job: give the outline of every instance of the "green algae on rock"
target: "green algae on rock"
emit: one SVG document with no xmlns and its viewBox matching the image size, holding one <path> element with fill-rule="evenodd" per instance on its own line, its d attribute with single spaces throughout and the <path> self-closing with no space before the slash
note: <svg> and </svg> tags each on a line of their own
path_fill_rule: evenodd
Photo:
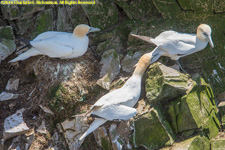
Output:
<svg viewBox="0 0 225 150">
<path fill-rule="evenodd" d="M 1 5 L 1 9 L 4 17 L 5 18 L 9 20 L 13 20 L 22 18 L 26 18 L 27 16 L 31 16 L 36 12 L 37 12 L 41 11 L 45 9 L 45 5 Z"/>
<path fill-rule="evenodd" d="M 219 129 L 219 121 L 216 115 L 217 109 L 214 100 L 214 96 L 210 87 L 201 77 L 197 76 L 193 85 L 188 91 L 187 94 L 180 99 L 180 108 L 179 112 L 177 116 L 177 120 L 178 132 L 184 132 L 182 131 L 198 128 L 202 129 L 207 135 L 210 139 L 216 136 L 217 136 Z"/>
<path fill-rule="evenodd" d="M 57 10 L 58 15 L 56 23 L 57 29 L 59 31 L 69 32 L 73 32 L 74 29 L 77 25 L 82 24 L 88 24 L 88 21 L 86 16 L 81 6 L 82 5 L 66 5 L 62 7 L 60 5 Z M 68 17 L 65 17 L 66 16 Z"/>
<path fill-rule="evenodd" d="M 161 150 L 210 150 L 210 144 L 208 138 L 202 135 L 197 135 L 195 136 L 180 142 L 174 143 L 173 146 L 160 149 Z"/>
<path fill-rule="evenodd" d="M 8 56 L 14 52 L 16 48 L 15 39 L 13 32 L 12 27 L 8 26 L 1 26 L 0 29 L 0 63 L 2 59 L 3 60 Z"/>
<path fill-rule="evenodd" d="M 52 31 L 53 29 L 53 11 L 52 9 L 48 9 L 44 11 L 39 13 L 36 20 L 34 28 L 32 31 L 32 33 L 30 37 L 31 37 L 31 39 L 35 38 L 36 36 L 46 31 Z"/>
<path fill-rule="evenodd" d="M 221 121 L 223 126 L 225 125 L 225 102 L 223 101 L 221 102 L 220 102 L 218 106 L 220 117 L 221 117 L 220 120 Z"/>
<path fill-rule="evenodd" d="M 85 13 L 89 20 L 91 26 L 100 28 L 101 29 L 105 29 L 109 27 L 110 27 L 118 22 L 118 11 L 116 5 L 112 2 L 114 1 L 110 1 L 98 0 L 95 5 L 81 5 Z"/>
<path fill-rule="evenodd" d="M 156 8 L 155 7 L 152 1 L 153 0 L 145 0 L 139 1 L 135 0 L 127 1 L 115 0 L 115 3 L 121 7 L 125 12 L 127 16 L 131 19 L 139 21 L 143 21 L 151 19 L 155 16 L 159 16 L 160 15 Z"/>
<path fill-rule="evenodd" d="M 133 122 L 134 128 L 134 132 L 132 136 L 132 141 L 135 147 L 143 146 L 148 149 L 156 149 L 161 148 L 164 146 L 168 146 L 173 144 L 175 137 L 174 133 L 173 133 L 172 129 L 167 121 L 165 120 L 163 115 L 161 111 L 161 107 L 160 106 L 156 106 L 149 112 L 136 116 Z"/>
<path fill-rule="evenodd" d="M 186 90 L 187 92 L 189 85 L 188 76 L 181 73 L 176 70 L 166 66 L 160 63 L 156 63 L 152 65 L 151 65 L 145 81 L 145 87 L 147 100 L 148 100 L 150 104 L 154 104 L 163 100 L 170 100 L 179 96 L 180 95 L 185 93 Z"/>
<path fill-rule="evenodd" d="M 223 150 L 225 147 L 225 138 L 223 137 L 217 137 L 219 138 L 215 138 L 211 140 L 211 150 Z"/>
</svg>

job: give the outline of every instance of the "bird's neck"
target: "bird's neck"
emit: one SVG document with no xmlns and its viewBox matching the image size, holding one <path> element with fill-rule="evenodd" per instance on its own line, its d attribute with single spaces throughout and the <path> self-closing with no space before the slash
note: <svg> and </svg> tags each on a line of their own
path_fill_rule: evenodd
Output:
<svg viewBox="0 0 225 150">
<path fill-rule="evenodd" d="M 199 38 L 197 35 L 196 38 L 196 42 L 195 49 L 197 50 L 201 50 L 205 48 L 207 46 L 208 42 L 207 41 L 202 39 L 203 38 Z"/>
<path fill-rule="evenodd" d="M 134 71 L 133 74 L 133 76 L 141 77 L 141 79 L 147 67 L 146 65 L 142 64 L 137 64 L 137 66 Z"/>
</svg>

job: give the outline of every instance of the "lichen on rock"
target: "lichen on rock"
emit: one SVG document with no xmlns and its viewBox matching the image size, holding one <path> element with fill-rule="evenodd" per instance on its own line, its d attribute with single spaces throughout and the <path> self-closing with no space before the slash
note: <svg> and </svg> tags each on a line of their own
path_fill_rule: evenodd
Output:
<svg viewBox="0 0 225 150">
<path fill-rule="evenodd" d="M 181 73 L 176 70 L 166 66 L 160 63 L 156 63 L 152 65 L 151 65 L 147 74 L 147 76 L 145 82 L 146 96 L 148 101 L 152 104 L 154 104 L 160 101 L 165 100 L 167 101 L 177 97 L 180 95 L 185 93 L 186 90 L 187 92 L 189 85 L 190 87 L 191 82 L 188 81 L 188 76 Z"/>
<path fill-rule="evenodd" d="M 132 141 L 135 147 L 143 146 L 148 149 L 158 149 L 164 147 L 162 146 L 167 146 L 172 145 L 175 139 L 175 136 L 172 129 L 167 121 L 165 120 L 163 115 L 161 111 L 162 111 L 160 106 L 156 106 L 149 112 L 136 116 L 133 122 L 134 126 L 134 132 L 132 136 Z"/>
<path fill-rule="evenodd" d="M 1 26 L 0 29 L 0 63 L 2 59 L 3 60 L 8 56 L 14 52 L 16 48 L 15 39 L 13 32 L 13 31 L 12 27 L 8 26 Z"/>
<path fill-rule="evenodd" d="M 98 0 L 95 5 L 82 5 L 82 7 L 85 13 L 86 14 L 91 25 L 91 26 L 96 27 L 103 29 L 106 29 L 114 24 L 116 24 L 118 21 L 118 11 L 116 5 L 111 1 Z"/>
</svg>

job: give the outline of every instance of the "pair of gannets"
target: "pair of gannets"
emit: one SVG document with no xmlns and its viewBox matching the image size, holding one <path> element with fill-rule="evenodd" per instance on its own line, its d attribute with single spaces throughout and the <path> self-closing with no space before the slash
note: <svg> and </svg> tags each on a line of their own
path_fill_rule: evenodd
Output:
<svg viewBox="0 0 225 150">
<path fill-rule="evenodd" d="M 131 34 L 131 35 L 147 42 L 151 44 L 153 44 L 157 46 L 153 51 L 153 56 L 151 62 L 151 64 L 157 61 L 160 57 L 161 56 L 165 56 L 169 57 L 173 60 L 175 60 L 177 64 L 178 64 L 182 71 L 186 72 L 181 66 L 178 60 L 179 60 L 180 57 L 183 57 L 194 53 L 204 49 L 207 45 L 209 43 L 213 49 L 214 45 L 213 42 L 211 38 L 211 31 L 212 33 L 210 26 L 209 26 L 205 24 L 202 24 L 198 26 L 197 30 L 197 34 L 193 34 L 181 33 L 174 31 L 167 31 L 163 32 L 155 38 L 151 38 L 146 36 L 141 36 L 133 34 Z"/>
<path fill-rule="evenodd" d="M 87 50 L 89 42 L 89 40 L 86 34 L 93 32 L 100 31 L 100 29 L 91 27 L 87 25 L 83 24 L 76 26 L 73 32 L 74 33 L 61 32 L 51 31 L 45 32 L 39 35 L 32 41 L 30 43 L 32 47 L 28 50 L 17 57 L 10 61 L 8 62 L 15 62 L 20 60 L 24 60 L 32 56 L 41 55 L 46 55 L 50 57 L 55 58 L 67 59 L 79 57 L 83 55 L 84 55 Z"/>
<path fill-rule="evenodd" d="M 91 116 L 97 117 L 86 132 L 79 138 L 80 141 L 84 139 L 85 137 L 107 121 L 120 120 L 128 120 L 137 114 L 137 109 L 133 108 L 139 99 L 141 92 L 141 83 L 142 77 L 146 69 L 150 63 L 152 56 L 152 52 L 144 54 L 141 58 L 140 58 L 132 75 L 121 88 L 115 90 L 107 94 L 102 97 L 92 106 L 90 111 L 87 113 L 91 112 Z"/>
<path fill-rule="evenodd" d="M 154 39 L 149 37 L 136 35 L 132 34 L 134 36 L 157 46 L 153 51 L 142 56 L 137 64 L 133 74 L 122 87 L 107 94 L 102 97 L 93 105 L 88 113 L 91 112 L 91 116 L 97 117 L 86 132 L 78 139 L 81 141 L 88 135 L 95 130 L 100 126 L 109 120 L 111 121 L 116 119 L 123 120 L 128 120 L 134 116 L 135 116 L 137 112 L 135 108 L 132 108 L 137 102 L 140 96 L 141 90 L 141 80 L 144 73 L 148 65 L 153 63 L 157 61 L 160 56 L 167 56 L 176 61 L 179 65 L 181 69 L 185 72 L 181 66 L 178 61 L 179 58 L 193 53 L 199 51 L 203 49 L 207 46 L 208 42 L 210 43 L 211 47 L 214 47 L 211 37 L 211 28 L 205 24 L 201 24 L 197 29 L 197 34 L 192 34 L 180 33 L 173 31 L 166 31 L 162 33 Z"/>
</svg>

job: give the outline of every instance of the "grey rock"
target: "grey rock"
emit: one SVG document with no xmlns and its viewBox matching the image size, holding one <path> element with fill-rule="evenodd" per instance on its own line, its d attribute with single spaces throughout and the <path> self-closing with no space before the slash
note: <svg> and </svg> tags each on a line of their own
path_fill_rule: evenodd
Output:
<svg viewBox="0 0 225 150">
<path fill-rule="evenodd" d="M 10 90 L 14 91 L 18 90 L 19 83 L 19 79 L 9 79 L 7 84 L 6 89 L 7 90 L 12 91 Z"/>
<path fill-rule="evenodd" d="M 99 85 L 103 88 L 108 90 L 110 89 L 110 85 L 111 83 L 119 73 L 121 68 L 119 56 L 117 52 L 113 49 L 112 49 L 105 52 L 104 53 L 102 57 L 102 59 L 100 63 L 102 66 L 100 74 L 100 78 L 102 78 L 98 80 L 97 83 Z"/>
<path fill-rule="evenodd" d="M 107 131 L 105 127 L 103 126 L 101 127 L 100 127 L 93 132 L 95 139 L 96 143 L 97 141 L 98 146 L 103 147 L 104 149 L 108 149 L 106 148 L 111 147 L 111 145 L 109 137 L 107 133 Z"/>
<path fill-rule="evenodd" d="M 168 146 L 173 144 L 175 139 L 175 136 L 172 129 L 167 121 L 164 117 L 161 111 L 162 111 L 160 106 L 156 106 L 148 112 L 146 113 L 141 114 L 135 117 L 133 122 L 134 132 L 132 136 L 132 140 L 133 144 L 136 148 L 142 146 L 143 146 L 147 149 L 157 149 L 161 148 L 165 146 Z"/>
<path fill-rule="evenodd" d="M 187 75 L 183 74 L 172 68 L 166 66 L 160 63 L 154 63 L 154 64 L 150 66 L 149 71 L 147 74 L 147 77 L 145 81 L 146 96 L 148 101 L 152 104 L 156 103 L 160 101 L 165 100 L 167 101 L 177 97 L 182 94 L 186 92 L 189 88 L 191 85 L 191 81 L 187 78 L 189 78 Z"/>
<path fill-rule="evenodd" d="M 45 9 L 45 5 L 1 5 L 1 8 L 4 18 L 9 20 L 13 20 L 23 18 L 27 18 L 25 17 L 30 16 L 36 12 L 37 12 L 41 11 Z"/>
<path fill-rule="evenodd" d="M 15 51 L 16 48 L 15 39 L 13 32 L 12 27 L 8 26 L 4 26 L 0 27 L 0 63 L 2 59 L 3 60 Z"/>
<path fill-rule="evenodd" d="M 129 52 L 124 58 L 122 61 L 122 70 L 126 72 L 129 72 L 130 73 L 134 71 L 135 67 L 135 66 L 138 62 L 140 57 L 146 52 L 143 51 L 138 51 L 133 54 L 129 54 Z"/>
<path fill-rule="evenodd" d="M 43 119 L 42 122 L 40 126 L 38 127 L 36 131 L 43 134 L 47 134 L 46 126 L 45 125 L 45 121 Z"/>
<path fill-rule="evenodd" d="M 39 13 L 38 13 L 36 21 L 34 26 L 32 30 L 32 34 L 30 36 L 31 39 L 35 38 L 38 35 L 46 31 L 53 31 L 54 22 L 53 17 L 53 9 L 47 9 L 43 11 Z"/>
<path fill-rule="evenodd" d="M 46 113 L 53 115 L 54 114 L 49 108 L 42 105 L 39 105 L 42 110 Z"/>
<path fill-rule="evenodd" d="M 18 98 L 20 94 L 15 94 L 6 92 L 2 92 L 0 95 L 0 101 L 4 101 Z"/>
<path fill-rule="evenodd" d="M 58 17 L 56 22 L 57 30 L 60 31 L 69 32 L 73 32 L 74 28 L 79 24 L 88 24 L 88 21 L 84 12 L 81 6 L 82 5 L 74 5 L 68 6 L 70 5 L 66 5 L 62 7 L 58 7 Z M 65 17 L 66 16 L 68 17 Z"/>
<path fill-rule="evenodd" d="M 14 137 L 18 135 L 24 134 L 25 133 L 30 132 L 30 130 L 27 126 L 23 119 L 23 115 L 22 114 L 25 109 L 21 109 L 19 110 L 14 114 L 10 116 L 5 119 L 4 124 L 3 139 L 6 140 L 12 137 Z"/>
<path fill-rule="evenodd" d="M 117 125 L 115 124 L 111 124 L 110 128 L 109 129 L 109 133 L 112 145 L 113 150 L 122 150 L 122 146 L 123 147 L 121 143 L 118 141 L 119 137 L 119 135 L 117 131 Z"/>
<path fill-rule="evenodd" d="M 63 132 L 64 137 L 70 150 L 78 150 L 81 145 L 84 142 L 82 141 L 78 141 L 79 138 L 82 134 L 84 132 L 88 129 L 88 125 L 86 123 L 86 117 L 79 116 L 75 116 L 75 118 L 74 119 L 66 120 L 63 122 L 57 125 L 58 129 L 62 132 Z"/>
<path fill-rule="evenodd" d="M 91 25 L 91 26 L 96 27 L 103 29 L 105 29 L 112 26 L 118 22 L 118 11 L 116 6 L 113 1 L 111 1 L 97 0 L 95 5 L 81 5 L 85 13 L 88 18 Z"/>
</svg>

